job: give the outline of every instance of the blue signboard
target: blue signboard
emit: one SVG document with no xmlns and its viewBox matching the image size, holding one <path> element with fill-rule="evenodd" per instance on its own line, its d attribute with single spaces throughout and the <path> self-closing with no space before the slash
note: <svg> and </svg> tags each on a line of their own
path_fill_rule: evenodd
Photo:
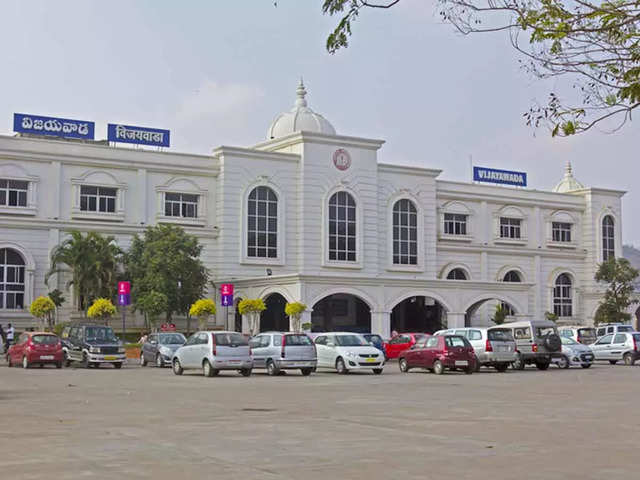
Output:
<svg viewBox="0 0 640 480">
<path fill-rule="evenodd" d="M 233 306 L 233 294 L 223 295 L 225 294 L 221 295 L 221 304 L 226 307 L 229 306 Z"/>
<path fill-rule="evenodd" d="M 108 124 L 108 131 L 107 135 L 108 141 L 147 145 L 151 146 L 170 147 L 170 131 L 168 130 L 132 126 L 117 124 Z"/>
<path fill-rule="evenodd" d="M 125 306 L 130 305 L 131 301 L 131 297 L 129 293 L 125 294 L 118 294 L 118 304 L 121 306 Z"/>
<path fill-rule="evenodd" d="M 527 184 L 527 175 L 525 172 L 521 172 L 493 169 L 473 166 L 473 181 L 510 185 L 525 187 Z"/>
<path fill-rule="evenodd" d="M 42 116 L 33 115 L 18 113 L 14 113 L 14 131 L 16 132 L 32 134 L 93 140 L 95 127 L 94 122 Z"/>
</svg>

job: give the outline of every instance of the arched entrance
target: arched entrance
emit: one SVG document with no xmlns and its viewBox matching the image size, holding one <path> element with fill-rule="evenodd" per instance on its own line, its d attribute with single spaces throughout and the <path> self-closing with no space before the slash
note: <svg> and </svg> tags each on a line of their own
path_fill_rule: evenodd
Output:
<svg viewBox="0 0 640 480">
<path fill-rule="evenodd" d="M 264 300 L 266 308 L 261 314 L 259 330 L 262 332 L 267 331 L 289 331 L 289 320 L 285 313 L 285 306 L 287 302 L 284 296 L 278 293 L 274 293 L 267 296 Z"/>
<path fill-rule="evenodd" d="M 325 297 L 319 301 L 313 306 L 312 317 L 312 332 L 337 331 L 346 331 L 362 333 L 366 333 L 371 331 L 371 315 L 369 306 L 361 299 L 354 295 L 338 293 Z"/>
<path fill-rule="evenodd" d="M 423 296 L 414 296 L 405 299 L 399 303 L 392 309 L 390 325 L 391 331 L 404 332 L 419 332 L 432 333 L 441 329 L 446 328 L 446 322 L 444 318 L 445 309 L 441 303 L 431 297 Z"/>
<path fill-rule="evenodd" d="M 504 317 L 501 323 L 509 322 L 516 320 L 512 317 L 517 313 L 515 307 L 510 303 L 499 298 L 485 298 L 474 303 L 466 310 L 465 317 L 465 327 L 487 327 L 496 325 L 495 319 L 498 319 L 503 311 Z"/>
</svg>

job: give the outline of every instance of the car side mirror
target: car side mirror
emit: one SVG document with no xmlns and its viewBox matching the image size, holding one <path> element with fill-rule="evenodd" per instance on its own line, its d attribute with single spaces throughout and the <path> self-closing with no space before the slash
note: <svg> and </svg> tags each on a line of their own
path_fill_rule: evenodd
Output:
<svg viewBox="0 0 640 480">
<path fill-rule="evenodd" d="M 154 340 L 151 340 L 149 343 L 153 345 L 157 345 L 158 342 Z"/>
</svg>

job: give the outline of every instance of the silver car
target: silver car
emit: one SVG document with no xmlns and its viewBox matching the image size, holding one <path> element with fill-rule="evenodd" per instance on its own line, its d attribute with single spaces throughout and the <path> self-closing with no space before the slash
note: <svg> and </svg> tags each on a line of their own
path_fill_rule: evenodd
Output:
<svg viewBox="0 0 640 480">
<path fill-rule="evenodd" d="M 141 351 L 140 362 L 141 366 L 145 366 L 150 362 L 154 364 L 158 367 L 163 367 L 171 364 L 171 360 L 176 350 L 187 342 L 183 334 L 175 332 L 164 332 L 162 333 L 155 333 L 148 335 L 147 340 L 142 344 Z"/>
<path fill-rule="evenodd" d="M 624 361 L 625 365 L 633 365 L 640 356 L 640 332 L 622 332 L 624 333 L 608 334 L 600 338 L 590 346 L 595 356 L 595 360 L 608 360 L 610 364 L 615 364 L 620 360 Z"/>
<path fill-rule="evenodd" d="M 204 376 L 211 377 L 216 375 L 222 370 L 236 370 L 244 376 L 250 376 L 253 368 L 253 360 L 247 338 L 241 334 L 236 332 L 212 331 L 201 331 L 193 334 L 182 347 L 178 348 L 172 358 L 172 366 L 174 374 L 181 375 L 186 369 L 202 369 Z"/>
<path fill-rule="evenodd" d="M 590 347 L 574 340 L 572 338 L 561 336 L 562 348 L 562 355 L 553 359 L 553 362 L 557 364 L 559 368 L 567 369 L 571 366 L 578 365 L 585 369 L 591 366 L 595 358 L 593 352 Z"/>
<path fill-rule="evenodd" d="M 254 337 L 249 341 L 252 351 L 254 363 L 254 368 L 266 368 L 268 375 L 277 375 L 282 371 L 289 369 L 300 369 L 301 373 L 306 376 L 315 371 L 317 364 L 317 357 L 315 345 L 306 334 L 300 333 L 264 332 Z"/>
</svg>

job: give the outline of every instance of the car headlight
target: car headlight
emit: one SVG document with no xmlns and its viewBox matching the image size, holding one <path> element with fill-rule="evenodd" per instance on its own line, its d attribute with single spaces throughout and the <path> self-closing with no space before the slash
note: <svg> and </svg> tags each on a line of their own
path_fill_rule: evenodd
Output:
<svg viewBox="0 0 640 480">
<path fill-rule="evenodd" d="M 118 349 L 118 353 L 121 354 L 125 353 L 125 348 L 123 347 L 119 347 Z"/>
<path fill-rule="evenodd" d="M 162 346 L 159 348 L 159 352 L 164 355 L 167 356 L 171 356 L 172 354 L 172 352 L 168 347 Z"/>
<path fill-rule="evenodd" d="M 356 358 L 357 356 L 357 354 L 353 352 L 346 352 L 345 356 L 353 358 Z"/>
<path fill-rule="evenodd" d="M 91 346 L 89 349 L 89 352 L 92 353 L 100 353 L 100 347 Z"/>
</svg>

